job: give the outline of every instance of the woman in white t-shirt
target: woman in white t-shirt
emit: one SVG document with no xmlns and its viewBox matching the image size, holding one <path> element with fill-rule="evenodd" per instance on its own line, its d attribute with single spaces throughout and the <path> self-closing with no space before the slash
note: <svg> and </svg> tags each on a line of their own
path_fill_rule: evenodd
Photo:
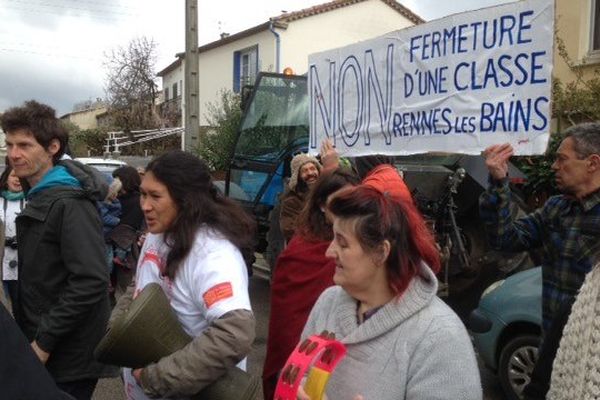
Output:
<svg viewBox="0 0 600 400">
<path fill-rule="evenodd" d="M 220 194 L 214 186 L 208 168 L 204 162 L 191 154 L 180 151 L 171 151 L 156 158 L 148 165 L 140 188 L 141 204 L 149 233 L 142 248 L 137 268 L 134 297 L 148 284 L 154 282 L 160 284 L 185 331 L 194 339 L 186 347 L 142 369 L 124 370 L 125 388 L 128 399 L 165 398 L 185 398 L 196 393 L 221 376 L 232 366 L 244 367 L 244 360 L 251 347 L 255 334 L 255 322 L 249 301 L 247 268 L 242 253 L 250 250 L 255 223 L 238 205 Z"/>
</svg>

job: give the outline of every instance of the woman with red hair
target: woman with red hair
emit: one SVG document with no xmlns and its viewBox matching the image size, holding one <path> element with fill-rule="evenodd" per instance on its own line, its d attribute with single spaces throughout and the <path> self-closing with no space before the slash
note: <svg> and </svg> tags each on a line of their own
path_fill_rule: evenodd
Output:
<svg viewBox="0 0 600 400">
<path fill-rule="evenodd" d="M 325 254 L 335 261 L 334 286 L 323 292 L 312 310 L 302 335 L 302 339 L 326 330 L 333 333 L 347 347 L 347 354 L 331 377 L 327 389 L 328 399 L 347 400 L 358 398 L 385 400 L 414 399 L 445 399 L 478 400 L 483 397 L 475 355 L 465 327 L 455 313 L 437 297 L 437 280 L 435 274 L 440 268 L 439 254 L 432 235 L 415 206 L 392 195 L 365 185 L 339 190 L 328 203 L 328 211 L 332 214 L 334 237 Z M 299 398 L 306 399 L 305 394 L 300 390 Z"/>
<path fill-rule="evenodd" d="M 335 263 L 325 256 L 325 251 L 333 237 L 332 228 L 324 213 L 328 196 L 345 186 L 359 183 L 358 177 L 342 169 L 338 169 L 321 174 L 311 190 L 308 201 L 299 218 L 296 233 L 278 258 L 271 286 L 271 303 L 267 349 L 263 373 L 263 391 L 265 400 L 272 400 L 279 373 L 298 341 L 311 309 L 322 292 L 333 284 L 333 278 Z"/>
</svg>

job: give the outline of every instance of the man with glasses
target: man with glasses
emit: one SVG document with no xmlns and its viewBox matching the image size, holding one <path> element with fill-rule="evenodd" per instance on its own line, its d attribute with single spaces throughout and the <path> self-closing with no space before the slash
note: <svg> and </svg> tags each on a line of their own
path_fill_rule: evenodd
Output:
<svg viewBox="0 0 600 400">
<path fill-rule="evenodd" d="M 511 195 L 508 183 L 508 161 L 514 152 L 510 144 L 492 146 L 485 150 L 484 155 L 490 175 L 490 186 L 480 199 L 480 216 L 484 220 L 489 241 L 493 248 L 504 251 L 526 251 L 541 248 L 542 263 L 542 312 L 544 333 L 557 330 L 561 332 L 565 320 L 563 311 L 572 301 L 594 263 L 594 255 L 600 248 L 600 122 L 575 125 L 567 130 L 558 150 L 552 168 L 555 174 L 556 185 L 562 194 L 549 198 L 543 206 L 525 217 L 515 219 L 510 212 Z M 532 387 L 541 384 L 546 388 L 540 388 L 545 396 L 552 363 L 558 342 L 554 345 L 544 342 L 539 353 L 540 358 L 533 373 L 535 385 L 526 388 L 525 393 L 533 398 L 543 398 L 542 393 L 533 396 Z M 563 320 L 562 326 L 553 326 L 555 321 Z M 540 369 L 548 370 L 540 373 Z"/>
</svg>

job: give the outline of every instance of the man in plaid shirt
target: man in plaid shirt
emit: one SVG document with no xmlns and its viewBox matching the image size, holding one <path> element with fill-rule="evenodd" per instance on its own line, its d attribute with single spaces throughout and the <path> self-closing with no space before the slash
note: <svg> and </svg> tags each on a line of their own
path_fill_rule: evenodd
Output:
<svg viewBox="0 0 600 400">
<path fill-rule="evenodd" d="M 600 248 L 600 123 L 587 123 L 574 126 L 565 132 L 565 137 L 557 151 L 556 158 L 552 166 L 557 186 L 563 194 L 551 197 L 541 208 L 526 216 L 515 220 L 510 211 L 511 196 L 508 184 L 508 161 L 513 153 L 512 145 L 507 144 L 491 146 L 485 150 L 486 165 L 490 174 L 490 186 L 480 199 L 480 216 L 484 220 L 491 247 L 505 251 L 520 251 L 542 248 L 542 300 L 543 330 L 558 329 L 562 332 L 562 327 L 552 327 L 552 322 L 562 305 L 573 300 L 594 262 L 594 255 Z M 540 360 L 547 349 L 540 348 Z M 550 360 L 549 371 L 554 354 Z"/>
</svg>

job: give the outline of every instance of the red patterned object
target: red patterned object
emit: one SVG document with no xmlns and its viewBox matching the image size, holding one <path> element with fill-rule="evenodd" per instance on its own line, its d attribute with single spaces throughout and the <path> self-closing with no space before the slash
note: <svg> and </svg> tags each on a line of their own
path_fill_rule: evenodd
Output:
<svg viewBox="0 0 600 400">
<path fill-rule="evenodd" d="M 320 335 L 314 335 L 300 343 L 295 349 L 288 359 L 278 380 L 274 398 L 276 400 L 296 400 L 296 396 L 301 382 L 306 373 L 311 371 L 304 388 L 312 399 L 320 400 L 329 376 L 346 354 L 346 348 L 342 343 L 334 339 L 334 334 L 325 331 Z"/>
</svg>

